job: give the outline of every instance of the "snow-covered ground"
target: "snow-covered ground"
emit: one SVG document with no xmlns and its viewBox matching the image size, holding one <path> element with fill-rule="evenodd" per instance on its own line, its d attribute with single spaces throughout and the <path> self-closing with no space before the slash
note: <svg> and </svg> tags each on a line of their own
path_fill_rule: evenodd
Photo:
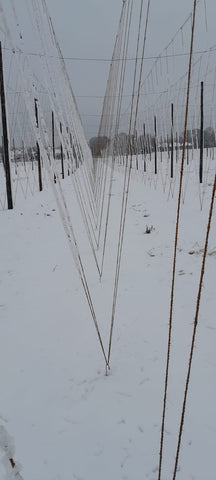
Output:
<svg viewBox="0 0 216 480">
<path fill-rule="evenodd" d="M 24 480 L 157 480 L 169 313 L 172 264 L 178 183 L 176 177 L 170 189 L 166 165 L 160 167 L 157 179 L 150 172 L 144 176 L 133 171 L 129 198 L 112 349 L 110 374 L 106 376 L 103 356 L 82 287 L 64 232 L 51 188 L 19 202 L 13 211 L 0 211 L 0 462 L 0 479 L 14 478 L 12 468 L 5 470 L 4 438 L 8 432 L 15 446 L 14 461 L 22 465 L 21 475 Z M 213 175 L 209 168 L 204 187 L 199 191 L 195 162 L 187 168 L 184 184 L 178 247 L 171 356 L 162 473 L 162 480 L 172 479 L 177 440 L 191 339 Z M 216 418 L 215 414 L 216 396 L 216 326 L 215 322 L 216 224 L 214 211 L 201 304 L 179 465 L 178 480 L 215 480 Z M 122 168 L 118 167 L 114 176 L 104 276 L 100 283 L 74 193 L 70 176 L 62 184 L 75 228 L 103 340 L 107 351 L 108 345 L 122 185 Z M 146 233 L 147 226 L 152 232 Z"/>
</svg>

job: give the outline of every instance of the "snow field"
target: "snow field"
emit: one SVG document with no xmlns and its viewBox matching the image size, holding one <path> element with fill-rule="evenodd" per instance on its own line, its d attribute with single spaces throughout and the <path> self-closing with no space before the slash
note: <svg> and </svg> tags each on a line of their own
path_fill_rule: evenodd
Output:
<svg viewBox="0 0 216 480">
<path fill-rule="evenodd" d="M 168 328 L 170 288 L 176 209 L 177 187 L 168 199 L 168 190 L 164 193 L 160 176 L 156 188 L 133 171 L 129 199 L 111 358 L 111 373 L 106 377 L 104 362 L 86 300 L 67 243 L 52 193 L 49 189 L 21 204 L 12 212 L 1 212 L 0 251 L 0 323 L 1 387 L 0 424 L 14 438 L 15 458 L 22 466 L 21 474 L 24 480 L 97 480 L 102 479 L 157 480 L 157 473 Z M 168 480 L 172 474 L 194 316 L 211 189 L 211 177 L 206 185 L 202 212 L 200 208 L 196 177 L 191 175 L 185 202 L 182 206 L 178 249 L 172 343 L 162 478 Z M 216 397 L 215 379 L 215 293 L 216 227 L 213 221 L 210 239 L 197 336 L 179 466 L 178 479 L 213 480 L 216 423 L 214 414 Z M 109 230 L 103 280 L 99 281 L 70 179 L 65 179 L 63 185 L 86 271 L 99 325 L 106 350 L 108 343 L 122 183 L 121 170 L 117 169 L 114 177 Z M 150 234 L 146 234 L 146 226 L 153 228 Z M 9 478 L 3 467 L 2 478 Z"/>
</svg>

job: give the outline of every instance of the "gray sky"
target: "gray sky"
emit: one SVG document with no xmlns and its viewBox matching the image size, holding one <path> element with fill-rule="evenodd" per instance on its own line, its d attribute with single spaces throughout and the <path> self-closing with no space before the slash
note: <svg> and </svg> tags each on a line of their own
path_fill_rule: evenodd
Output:
<svg viewBox="0 0 216 480">
<path fill-rule="evenodd" d="M 122 5 L 122 0 L 46 0 L 47 4 L 64 57 L 98 58 L 111 58 Z M 98 124 L 103 98 L 93 98 L 104 95 L 109 69 L 109 62 L 79 61 L 67 60 L 66 64 L 71 80 L 72 87 L 76 97 L 86 133 L 89 138 L 97 133 Z M 146 56 L 157 55 L 168 43 L 192 9 L 194 0 L 162 0 L 152 0 L 150 10 L 149 25 L 146 49 Z M 216 40 L 214 21 L 216 17 L 216 0 L 206 0 L 208 31 L 206 36 L 205 7 L 205 0 L 200 0 L 198 7 L 197 28 L 199 43 L 204 48 L 213 45 Z M 147 73 L 151 65 L 150 61 L 146 60 L 143 70 Z M 140 0 L 135 0 L 135 12 L 139 12 Z M 134 56 L 133 41 L 131 45 L 130 55 Z"/>
</svg>

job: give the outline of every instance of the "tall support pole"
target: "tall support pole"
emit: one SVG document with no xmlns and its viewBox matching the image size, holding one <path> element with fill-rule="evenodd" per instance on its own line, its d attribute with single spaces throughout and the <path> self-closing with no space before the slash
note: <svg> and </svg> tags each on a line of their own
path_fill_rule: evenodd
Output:
<svg viewBox="0 0 216 480">
<path fill-rule="evenodd" d="M 203 132 L 204 125 L 203 98 L 203 93 L 204 89 L 203 86 L 203 82 L 201 82 L 201 88 L 200 107 L 201 118 L 200 123 L 200 156 L 199 175 L 199 179 L 201 184 L 203 181 L 203 150 L 204 130 Z"/>
<path fill-rule="evenodd" d="M 37 141 L 36 144 L 36 151 L 38 166 L 38 175 L 39 191 L 41 191 L 43 190 L 42 179 L 41 158 L 40 151 L 40 147 Z M 39 122 L 38 111 L 37 98 L 35 98 L 34 101 L 35 109 L 35 113 L 36 127 L 39 128 Z"/>
<path fill-rule="evenodd" d="M 174 151 L 174 119 L 174 111 L 173 102 L 171 105 L 171 178 L 173 178 L 173 167 Z"/>
<path fill-rule="evenodd" d="M 157 174 L 157 120 L 155 115 L 154 118 L 154 142 L 155 158 L 155 174 Z"/>
<path fill-rule="evenodd" d="M 7 123 L 6 101 L 5 100 L 4 77 L 3 69 L 2 46 L 0 41 L 0 85 L 1 107 L 2 122 L 3 138 L 3 148 L 4 162 L 6 182 L 6 189 L 7 197 L 8 209 L 13 209 L 13 203 L 11 183 L 10 161 L 9 150 L 9 143 Z"/>
<path fill-rule="evenodd" d="M 61 157 L 61 161 L 62 175 L 62 179 L 64 179 L 64 156 L 62 143 L 62 141 L 60 145 Z M 62 124 L 60 121 L 60 131 L 62 135 Z"/>
<path fill-rule="evenodd" d="M 189 105 L 191 81 L 192 59 L 193 54 L 194 36 L 197 0 L 194 0 L 193 5 L 193 11 L 191 31 L 190 51 L 187 78 L 187 84 L 186 103 L 184 124 L 183 143 L 179 185 L 178 200 L 176 222 L 175 236 L 173 260 L 172 275 L 172 282 L 170 300 L 169 327 L 166 361 L 166 368 L 164 389 L 161 434 L 160 442 L 159 463 L 157 480 L 161 480 L 162 472 L 163 452 L 165 427 L 166 419 L 167 397 L 169 381 L 170 362 L 171 352 L 173 324 L 173 312 L 175 288 L 176 266 L 176 262 L 178 242 L 181 206 L 182 196 L 182 192 L 184 169 L 186 138 L 188 118 Z M 185 416 L 184 414 L 186 405 L 186 397 L 183 403 L 182 415 L 181 416 L 177 447 L 176 451 L 174 468 L 172 478 L 172 480 L 176 480 L 177 471 L 178 469 L 180 448 Z M 189 380 L 185 388 L 187 389 L 189 382 Z"/>
</svg>

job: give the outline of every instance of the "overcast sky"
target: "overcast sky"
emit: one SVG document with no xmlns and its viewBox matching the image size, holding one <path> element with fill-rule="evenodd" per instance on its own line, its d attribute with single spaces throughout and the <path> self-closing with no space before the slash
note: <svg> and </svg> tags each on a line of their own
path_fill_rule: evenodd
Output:
<svg viewBox="0 0 216 480">
<path fill-rule="evenodd" d="M 64 57 L 98 58 L 111 58 L 118 26 L 122 4 L 122 0 L 46 0 L 47 4 Z M 71 80 L 72 87 L 76 96 L 80 112 L 82 116 L 84 127 L 88 137 L 94 136 L 97 132 L 99 117 L 102 106 L 102 98 L 97 99 L 93 97 L 104 95 L 109 68 L 109 62 L 67 60 L 66 64 Z M 148 35 L 146 47 L 146 55 L 157 55 L 168 43 L 192 9 L 194 0 L 151 0 Z M 208 46 L 216 42 L 215 26 L 216 10 L 216 0 L 206 0 L 208 27 Z M 197 26 L 199 33 L 199 37 L 203 38 L 203 48 L 206 48 L 205 0 L 200 0 L 198 13 L 199 13 Z M 135 11 L 139 12 L 140 0 L 135 0 Z M 150 67 L 147 60 L 144 66 L 146 73 Z"/>
</svg>

